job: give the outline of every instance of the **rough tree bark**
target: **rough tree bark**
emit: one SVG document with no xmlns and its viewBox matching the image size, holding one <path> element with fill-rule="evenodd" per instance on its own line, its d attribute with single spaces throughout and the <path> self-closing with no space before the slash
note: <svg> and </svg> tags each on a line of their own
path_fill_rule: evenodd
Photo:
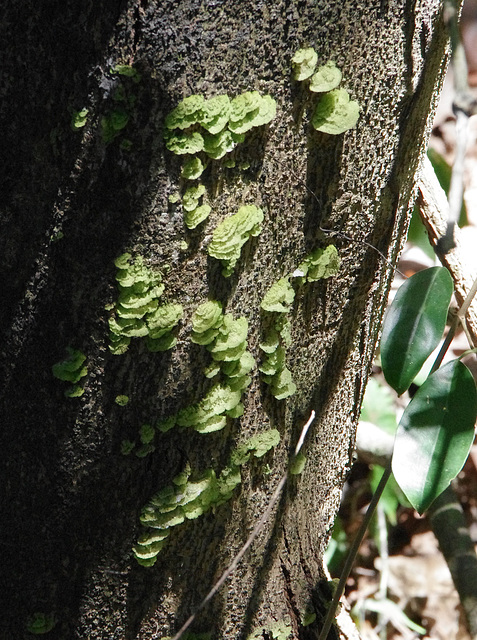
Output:
<svg viewBox="0 0 477 640">
<path fill-rule="evenodd" d="M 158 639 L 177 630 L 244 542 L 285 469 L 302 425 L 314 408 L 318 414 L 305 444 L 305 471 L 292 479 L 247 559 L 197 621 L 194 629 L 222 639 L 244 638 L 255 629 L 285 621 L 293 638 L 316 638 L 329 594 L 321 558 L 330 534 L 344 479 L 351 465 L 356 422 L 393 270 L 372 245 L 394 262 L 403 243 L 418 168 L 446 58 L 446 41 L 439 0 L 291 1 L 163 0 L 32 2 L 10 0 L 1 10 L 3 160 L 1 256 L 4 302 L 1 309 L 2 437 L 2 638 L 31 637 L 24 626 L 35 611 L 55 616 L 50 638 Z M 140 426 L 166 417 L 201 398 L 211 383 L 202 374 L 209 357 L 205 348 L 190 343 L 191 313 L 208 298 L 220 300 L 229 314 L 249 320 L 248 347 L 258 361 L 263 326 L 260 302 L 272 283 L 292 272 L 310 250 L 335 243 L 342 261 L 337 276 L 298 289 L 291 314 L 292 342 L 286 357 L 298 389 L 294 396 L 275 401 L 255 368 L 244 398 L 245 414 L 209 436 L 176 428 L 156 435 L 156 451 L 144 458 L 120 455 L 121 441 L 136 438 Z M 183 97 L 193 94 L 233 96 L 252 89 L 275 97 L 278 107 L 274 121 L 248 138 L 238 153 L 251 167 L 243 172 L 213 162 L 203 180 L 213 209 L 209 220 L 192 232 L 184 228 L 181 208 L 167 199 L 179 189 L 181 160 L 164 149 L 164 117 Z M 142 506 L 189 463 L 197 473 L 211 467 L 219 474 L 236 445 L 271 427 L 280 431 L 280 444 L 264 456 L 241 466 L 242 483 L 227 503 L 174 529 L 153 568 L 140 567 L 132 557 Z M 164 299 L 185 306 L 176 348 L 151 354 L 137 338 L 123 356 L 109 353 L 107 304 L 117 300 L 114 259 L 127 251 L 163 271 Z M 342 84 L 361 107 L 357 128 L 337 136 L 316 133 L 309 124 L 308 92 L 291 79 L 291 56 L 301 46 L 314 46 L 321 62 L 334 60 L 343 73 Z M 260 205 L 265 215 L 262 234 L 247 243 L 234 273 L 228 280 L 205 250 L 216 224 L 243 204 Z M 51 366 L 64 358 L 67 345 L 87 355 L 85 391 L 80 398 L 64 398 L 65 384 L 52 376 Z M 127 87 L 129 122 L 111 142 L 101 136 L 101 120 L 114 110 L 113 95 L 120 83 Z M 141 77 L 139 83 L 109 73 L 114 64 L 134 65 Z M 73 131 L 70 126 L 72 112 L 88 108 L 86 127 Z M 305 628 L 300 617 L 311 606 L 318 618 Z M 119 393 L 130 396 L 126 407 L 114 403 Z M 320 226 L 342 232 L 334 235 L 320 231 Z"/>
</svg>

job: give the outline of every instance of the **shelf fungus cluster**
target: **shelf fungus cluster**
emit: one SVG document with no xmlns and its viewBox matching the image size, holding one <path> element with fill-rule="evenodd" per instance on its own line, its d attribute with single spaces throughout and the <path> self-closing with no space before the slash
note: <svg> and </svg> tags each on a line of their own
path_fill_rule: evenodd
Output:
<svg viewBox="0 0 477 640">
<path fill-rule="evenodd" d="M 276 116 L 276 101 L 269 95 L 262 96 L 258 91 L 250 91 L 239 95 L 232 99 L 227 95 L 220 95 L 207 99 L 200 95 L 192 95 L 181 101 L 166 117 L 164 136 L 167 149 L 173 153 L 186 158 L 181 170 L 181 178 L 188 180 L 198 180 L 205 169 L 208 162 L 222 159 L 233 151 L 239 143 L 244 142 L 247 132 L 254 128 L 268 124 Z M 182 204 L 184 211 L 184 223 L 188 229 L 193 229 L 206 220 L 212 210 L 208 203 L 199 203 L 199 199 L 205 194 L 205 188 L 202 184 L 197 186 L 187 187 L 182 197 Z M 230 156 L 223 164 L 228 167 L 235 167 L 235 160 Z M 241 167 L 248 166 L 242 163 Z"/>
<path fill-rule="evenodd" d="M 145 338 L 147 347 L 151 352 L 164 351 L 173 347 L 176 343 L 176 339 L 172 332 L 183 315 L 183 307 L 179 304 L 169 304 L 159 305 L 159 300 L 164 290 L 161 274 L 145 265 L 141 256 L 131 259 L 131 254 L 125 253 L 115 260 L 115 264 L 118 269 L 116 276 L 119 292 L 118 301 L 114 304 L 107 307 L 115 313 L 109 318 L 110 340 L 110 349 L 113 354 L 118 355 L 123 353 L 127 350 L 132 338 Z"/>
<path fill-rule="evenodd" d="M 348 92 L 343 88 L 339 88 L 342 78 L 341 72 L 332 60 L 317 68 L 318 56 L 313 47 L 297 50 L 292 59 L 293 75 L 295 80 L 308 82 L 308 88 L 311 92 L 323 94 L 316 106 L 312 119 L 312 126 L 318 131 L 333 135 L 338 135 L 355 127 L 359 117 L 359 104 L 355 101 L 351 100 Z"/>
<path fill-rule="evenodd" d="M 302 285 L 331 277 L 338 272 L 340 261 L 336 247 L 330 246 L 316 249 L 306 256 L 294 272 L 274 283 L 265 295 L 261 303 L 261 309 L 267 313 L 266 322 L 267 326 L 264 334 L 264 338 L 259 347 L 265 355 L 259 368 L 265 383 L 269 385 L 272 395 L 279 400 L 287 398 L 295 393 L 296 387 L 290 371 L 286 365 L 286 349 L 291 343 L 291 326 L 287 314 L 291 311 L 295 296 L 295 291 L 291 280 L 298 285 Z"/>
<path fill-rule="evenodd" d="M 52 372 L 55 378 L 72 384 L 64 392 L 65 397 L 79 397 L 84 394 L 84 389 L 79 383 L 81 379 L 87 375 L 87 368 L 85 364 L 86 356 L 80 351 L 67 346 L 68 357 L 64 360 L 57 363 L 52 366 Z"/>
<path fill-rule="evenodd" d="M 212 356 L 212 363 L 206 368 L 205 375 L 209 378 L 218 378 L 202 399 L 196 404 L 183 408 L 173 417 L 159 423 L 157 427 L 160 431 L 165 432 L 174 427 L 191 428 L 200 433 L 206 434 L 220 430 L 226 426 L 227 418 L 239 418 L 243 412 L 242 395 L 251 382 L 251 377 L 248 375 L 255 365 L 255 360 L 247 350 L 247 341 L 248 323 L 245 317 L 234 319 L 231 314 L 223 314 L 221 304 L 216 301 L 208 301 L 197 308 L 192 317 L 192 328 L 191 340 L 195 343 L 205 346 Z"/>
<path fill-rule="evenodd" d="M 233 150 L 236 145 L 244 141 L 244 134 L 253 128 L 268 124 L 276 115 L 276 101 L 269 95 L 262 96 L 258 91 L 250 91 L 239 95 L 232 99 L 227 95 L 220 95 L 207 99 L 200 95 L 191 95 L 180 102 L 166 117 L 164 136 L 167 148 L 177 155 L 203 153 L 211 159 L 220 159 Z"/>
<path fill-rule="evenodd" d="M 144 529 L 133 549 L 134 555 L 139 564 L 151 567 L 156 561 L 158 555 L 164 546 L 172 529 L 187 520 L 193 520 L 208 512 L 211 508 L 219 506 L 231 498 L 235 489 L 241 482 L 240 467 L 249 461 L 251 455 L 259 459 L 279 443 L 280 437 L 277 430 L 271 429 L 254 436 L 235 449 L 231 456 L 229 464 L 222 471 L 218 477 L 213 469 L 208 469 L 199 475 L 193 474 L 189 465 L 177 476 L 172 480 L 172 484 L 165 487 L 153 496 L 143 510 L 140 519 Z"/>
<path fill-rule="evenodd" d="M 265 332 L 265 337 L 259 346 L 264 355 L 260 368 L 264 382 L 269 385 L 272 395 L 279 400 L 284 399 L 294 394 L 296 390 L 296 386 L 292 379 L 292 375 L 286 364 L 286 349 L 291 343 L 291 328 L 287 314 L 291 309 L 295 296 L 295 292 L 290 282 L 289 277 L 285 277 L 273 284 L 261 302 L 261 308 L 269 314 L 269 325 Z"/>
<path fill-rule="evenodd" d="M 223 220 L 214 230 L 212 240 L 208 247 L 208 251 L 209 255 L 221 261 L 223 266 L 222 274 L 226 277 L 231 275 L 236 264 L 240 257 L 242 247 L 250 237 L 259 235 L 261 231 L 261 224 L 263 221 L 263 211 L 258 207 L 254 205 L 246 205 L 239 208 L 238 212 Z"/>
</svg>

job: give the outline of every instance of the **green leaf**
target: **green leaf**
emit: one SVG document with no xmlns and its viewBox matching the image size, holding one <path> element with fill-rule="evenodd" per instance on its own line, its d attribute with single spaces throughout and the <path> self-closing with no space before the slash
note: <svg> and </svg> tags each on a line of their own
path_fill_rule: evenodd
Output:
<svg viewBox="0 0 477 640">
<path fill-rule="evenodd" d="M 395 479 L 414 508 L 422 514 L 447 487 L 463 467 L 474 439 L 474 426 L 477 409 L 477 392 L 472 375 L 465 365 L 456 359 L 434 372 L 419 389 L 407 407 L 401 419 L 396 436 L 392 466 Z"/>
<path fill-rule="evenodd" d="M 384 376 L 389 385 L 401 394 L 409 387 L 427 358 L 438 345 L 445 327 L 448 308 L 453 289 L 452 279 L 447 269 L 443 267 L 433 267 L 417 273 L 407 280 L 399 289 L 384 321 L 381 343 L 381 359 Z"/>
</svg>

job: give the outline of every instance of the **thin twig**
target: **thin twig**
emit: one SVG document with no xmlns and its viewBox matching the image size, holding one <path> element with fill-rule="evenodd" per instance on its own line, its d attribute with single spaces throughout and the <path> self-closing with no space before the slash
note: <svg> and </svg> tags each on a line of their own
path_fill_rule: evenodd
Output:
<svg viewBox="0 0 477 640">
<path fill-rule="evenodd" d="M 273 494 L 267 507 L 259 520 L 254 527 L 249 537 L 217 582 L 213 586 L 197 608 L 194 613 L 190 616 L 177 633 L 173 636 L 172 640 L 179 640 L 195 619 L 199 613 L 220 589 L 225 582 L 236 568 L 245 554 L 260 532 L 268 518 L 280 495 L 288 477 L 288 472 L 285 472 L 281 478 Z M 315 417 L 315 412 L 313 409 L 308 420 L 303 427 L 296 447 L 294 457 L 298 454 L 303 444 L 307 432 Z"/>
</svg>

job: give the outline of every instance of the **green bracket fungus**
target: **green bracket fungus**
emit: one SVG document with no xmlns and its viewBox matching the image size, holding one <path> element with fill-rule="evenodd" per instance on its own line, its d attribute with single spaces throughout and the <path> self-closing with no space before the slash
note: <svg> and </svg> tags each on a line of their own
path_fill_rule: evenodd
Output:
<svg viewBox="0 0 477 640">
<path fill-rule="evenodd" d="M 155 563 L 157 556 L 164 546 L 171 529 L 189 520 L 195 519 L 228 501 L 241 481 L 240 467 L 248 461 L 252 455 L 259 459 L 279 443 L 280 438 L 278 430 L 272 429 L 254 436 L 241 445 L 232 453 L 229 465 L 224 468 L 218 477 L 213 469 L 209 469 L 197 476 L 192 473 L 189 465 L 166 486 L 153 496 L 143 510 L 140 519 L 144 529 L 133 549 L 136 560 L 143 566 L 151 566 Z"/>
<path fill-rule="evenodd" d="M 294 475 L 298 475 L 302 473 L 304 469 L 306 462 L 306 457 L 301 451 L 295 455 L 290 464 L 289 470 L 290 474 Z"/>
<path fill-rule="evenodd" d="M 356 101 L 350 100 L 350 96 L 346 90 L 342 88 L 338 88 L 324 94 L 321 98 L 315 110 L 312 120 L 313 127 L 318 131 L 334 135 L 338 135 L 346 131 L 355 127 L 359 116 L 359 105 Z"/>
<path fill-rule="evenodd" d="M 191 230 L 196 228 L 200 224 L 207 219 L 211 211 L 211 207 L 207 204 L 203 204 L 190 211 L 186 212 L 184 215 L 184 222 L 187 227 Z"/>
<path fill-rule="evenodd" d="M 208 247 L 208 254 L 221 261 L 224 268 L 222 274 L 226 277 L 230 276 L 240 256 L 242 246 L 244 245 L 251 236 L 258 236 L 261 231 L 261 224 L 263 220 L 263 211 L 254 205 L 246 205 L 239 208 L 238 212 L 222 221 L 214 230 L 212 240 Z"/>
<path fill-rule="evenodd" d="M 314 73 L 318 59 L 318 55 L 313 48 L 306 48 L 304 49 L 299 49 L 294 55 L 292 59 L 292 65 L 294 72 L 294 79 L 298 81 L 306 80 Z"/>
<path fill-rule="evenodd" d="M 214 135 L 217 134 L 225 128 L 228 122 L 231 110 L 231 105 L 229 95 L 219 95 L 205 101 L 202 107 L 202 111 L 200 123 L 209 133 Z"/>
<path fill-rule="evenodd" d="M 258 347 L 266 354 L 259 369 L 262 374 L 262 378 L 266 384 L 270 385 L 271 394 L 280 401 L 296 393 L 296 386 L 293 381 L 291 373 L 286 366 L 286 348 L 291 342 L 291 330 L 290 323 L 286 315 L 291 309 L 296 294 L 287 276 L 273 284 L 262 300 L 260 307 L 271 315 L 270 323 L 263 340 Z"/>
<path fill-rule="evenodd" d="M 236 145 L 244 141 L 246 132 L 255 127 L 259 127 L 269 123 L 276 115 L 276 102 L 270 95 L 261 96 L 256 90 L 236 96 L 232 101 L 227 95 L 219 95 L 206 100 L 200 95 L 193 95 L 184 99 L 166 116 L 164 136 L 168 150 L 178 155 L 195 154 L 204 151 L 209 158 L 218 160 L 234 149 Z M 185 169 L 184 178 L 191 169 Z"/>
<path fill-rule="evenodd" d="M 284 399 L 294 394 L 296 389 L 290 370 L 286 366 L 286 349 L 291 343 L 291 326 L 286 314 L 291 311 L 295 296 L 295 292 L 289 279 L 295 279 L 300 285 L 331 277 L 337 273 L 340 265 L 340 260 L 337 250 L 332 244 L 323 249 L 318 248 L 305 257 L 296 270 L 291 274 L 282 278 L 272 285 L 261 302 L 261 308 L 268 313 L 273 315 L 269 320 L 269 325 L 259 346 L 265 356 L 259 369 L 265 383 L 269 385 L 272 395 L 279 400 Z"/>
<path fill-rule="evenodd" d="M 177 134 L 167 130 L 164 134 L 167 149 L 177 155 L 190 154 L 198 153 L 204 149 L 204 140 L 201 134 L 196 132 Z"/>
<path fill-rule="evenodd" d="M 183 130 L 186 129 L 202 120 L 202 110 L 205 104 L 204 96 L 200 95 L 192 95 L 182 100 L 167 116 L 165 120 L 165 127 L 170 130 L 179 129 Z"/>
<path fill-rule="evenodd" d="M 271 121 L 276 116 L 276 101 L 270 96 L 261 96 L 259 92 L 255 91 L 243 93 L 232 100 L 230 108 L 230 113 L 229 130 L 237 134 L 243 134 L 255 127 L 263 126 Z"/>
<path fill-rule="evenodd" d="M 262 626 L 256 629 L 249 635 L 248 635 L 246 640 L 262 640 L 266 637 L 275 640 L 288 640 L 293 633 L 291 626 L 284 621 L 280 621 L 271 624 L 270 626 L 264 627 Z"/>
<path fill-rule="evenodd" d="M 76 131 L 84 127 L 86 124 L 89 111 L 86 107 L 82 109 L 74 112 L 72 116 L 71 122 L 71 126 L 72 130 Z"/>
<path fill-rule="evenodd" d="M 118 64 L 111 68 L 110 73 L 119 75 L 131 78 L 134 82 L 138 83 L 141 79 L 139 72 L 130 65 L 122 64 Z"/>
<path fill-rule="evenodd" d="M 346 89 L 338 88 L 342 78 L 341 72 L 333 61 L 329 61 L 324 65 L 320 66 L 315 74 L 315 69 L 317 62 L 317 55 L 313 48 L 308 49 L 301 49 L 296 52 L 292 60 L 292 66 L 294 70 L 294 78 L 299 81 L 311 78 L 308 89 L 312 92 L 323 94 L 315 109 L 311 122 L 314 128 L 318 131 L 333 135 L 338 135 L 355 127 L 359 116 L 359 104 L 351 99 Z"/>
<path fill-rule="evenodd" d="M 28 620 L 26 626 L 28 633 L 39 635 L 49 633 L 53 629 L 56 624 L 56 620 L 54 614 L 47 614 L 39 612 L 35 612 Z"/>
<path fill-rule="evenodd" d="M 126 351 L 132 338 L 141 337 L 146 337 L 146 345 L 151 352 L 164 351 L 171 348 L 175 345 L 175 338 L 171 333 L 183 315 L 182 305 L 176 304 L 157 305 L 164 288 L 161 274 L 145 266 L 142 257 L 138 256 L 132 261 L 131 254 L 125 253 L 115 260 L 115 264 L 118 269 L 116 276 L 119 292 L 119 297 L 114 307 L 115 315 L 109 318 L 110 338 L 111 343 L 109 348 L 113 354 L 118 355 Z"/>
<path fill-rule="evenodd" d="M 108 143 L 112 141 L 126 126 L 129 120 L 129 115 L 125 109 L 121 107 L 118 107 L 110 113 L 102 117 L 101 122 L 101 133 L 103 142 Z"/>
<path fill-rule="evenodd" d="M 263 310 L 271 312 L 286 313 L 290 311 L 295 297 L 295 292 L 289 281 L 289 277 L 287 276 L 274 283 L 267 293 L 265 295 L 260 305 Z"/>
<path fill-rule="evenodd" d="M 317 71 L 311 77 L 309 86 L 309 90 L 313 92 L 320 92 L 322 93 L 330 91 L 338 87 L 342 78 L 341 72 L 333 61 L 329 61 L 324 65 L 319 67 Z"/>
<path fill-rule="evenodd" d="M 176 415 L 160 422 L 155 428 L 164 433 L 176 426 L 183 428 L 192 428 L 200 433 L 205 434 L 221 430 L 227 425 L 227 417 L 234 419 L 243 415 L 242 395 L 251 382 L 251 378 L 248 374 L 255 366 L 255 359 L 247 350 L 248 321 L 243 316 L 235 320 L 231 314 L 223 315 L 221 302 L 209 301 L 200 305 L 192 315 L 192 328 L 191 339 L 194 343 L 205 346 L 211 354 L 213 361 L 204 371 L 207 378 L 220 377 L 198 403 L 181 409 Z"/>
<path fill-rule="evenodd" d="M 129 440 L 123 440 L 121 444 L 121 448 L 120 450 L 122 455 L 129 455 L 133 450 L 135 446 L 135 443 Z"/>
<path fill-rule="evenodd" d="M 204 151 L 209 158 L 217 160 L 220 159 L 233 150 L 238 143 L 243 142 L 246 136 L 239 134 L 235 134 L 228 130 L 224 130 L 214 135 L 210 134 L 203 134 L 204 147 Z"/>
<path fill-rule="evenodd" d="M 202 174 L 204 170 L 204 166 L 199 157 L 194 157 L 185 162 L 181 171 L 181 177 L 190 180 L 194 180 L 199 178 Z"/>
<path fill-rule="evenodd" d="M 87 357 L 80 351 L 67 347 L 68 357 L 64 360 L 57 363 L 52 366 L 52 372 L 55 377 L 63 381 L 73 383 L 72 386 L 67 388 L 63 394 L 67 397 L 79 397 L 84 394 L 84 389 L 78 383 L 83 377 L 87 375 L 87 367 L 83 365 Z"/>
<path fill-rule="evenodd" d="M 184 222 L 189 229 L 193 229 L 206 219 L 210 215 L 211 207 L 207 204 L 199 205 L 200 198 L 205 194 L 206 190 L 204 185 L 200 184 L 198 185 L 189 187 L 185 192 L 182 198 L 182 206 L 186 212 L 184 215 Z"/>
<path fill-rule="evenodd" d="M 305 258 L 292 275 L 292 277 L 301 279 L 298 281 L 303 284 L 306 282 L 313 282 L 322 279 L 326 279 L 334 275 L 338 272 L 340 264 L 340 258 L 335 245 L 330 245 L 323 249 L 319 248 L 315 250 Z"/>
</svg>

